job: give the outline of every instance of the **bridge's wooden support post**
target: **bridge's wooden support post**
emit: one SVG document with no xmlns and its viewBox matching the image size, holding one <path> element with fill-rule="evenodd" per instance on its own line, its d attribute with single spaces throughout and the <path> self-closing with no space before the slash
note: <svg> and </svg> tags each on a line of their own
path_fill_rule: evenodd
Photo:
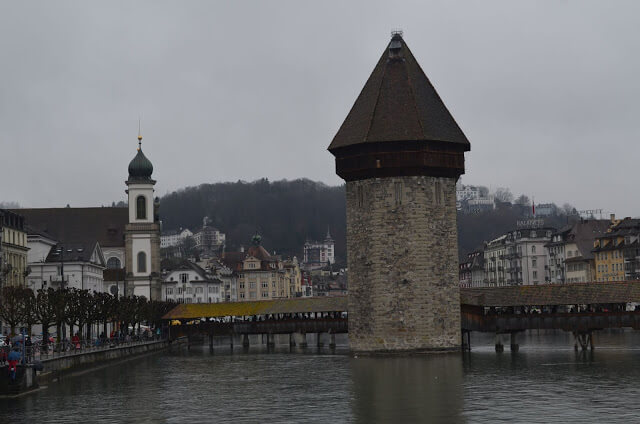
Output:
<svg viewBox="0 0 640 424">
<path fill-rule="evenodd" d="M 289 344 L 290 348 L 292 348 L 296 346 L 295 335 L 295 333 L 290 333 L 289 336 Z"/>
<path fill-rule="evenodd" d="M 519 350 L 519 346 L 517 342 L 517 332 L 511 332 L 510 335 L 510 348 L 511 352 L 516 352 Z"/>
<path fill-rule="evenodd" d="M 209 337 L 209 348 L 210 352 L 213 352 L 213 334 L 210 334 Z"/>
<path fill-rule="evenodd" d="M 271 333 L 267 333 L 267 346 L 268 348 L 275 347 L 275 335 Z"/>
<path fill-rule="evenodd" d="M 334 349 L 336 348 L 335 333 L 330 333 L 330 343 L 329 345 L 330 349 Z"/>
<path fill-rule="evenodd" d="M 574 347 L 577 352 L 578 348 L 578 343 L 582 351 L 585 351 L 590 348 L 592 351 L 594 348 L 593 335 L 591 331 L 584 333 L 574 333 L 575 341 Z"/>
<path fill-rule="evenodd" d="M 307 341 L 306 334 L 307 333 L 303 332 L 299 334 L 301 334 L 302 339 L 300 343 L 300 347 L 304 349 L 305 348 L 307 348 Z"/>
<path fill-rule="evenodd" d="M 462 341 L 461 346 L 462 351 L 471 351 L 470 340 L 470 331 L 464 329 L 461 333 L 461 337 Z"/>
<path fill-rule="evenodd" d="M 249 334 L 243 334 L 243 344 L 242 342 L 243 348 L 248 348 L 250 347 Z"/>
<path fill-rule="evenodd" d="M 496 333 L 495 336 L 495 351 L 498 352 L 503 352 L 504 350 L 504 346 L 502 343 L 502 335 L 498 333 Z"/>
<path fill-rule="evenodd" d="M 230 348 L 233 353 L 234 345 L 233 332 L 232 334 L 231 332 L 230 337 Z"/>
<path fill-rule="evenodd" d="M 320 333 L 317 333 L 317 338 L 316 342 L 317 348 L 319 348 L 323 347 L 322 338 L 322 333 L 318 332 Z"/>
</svg>

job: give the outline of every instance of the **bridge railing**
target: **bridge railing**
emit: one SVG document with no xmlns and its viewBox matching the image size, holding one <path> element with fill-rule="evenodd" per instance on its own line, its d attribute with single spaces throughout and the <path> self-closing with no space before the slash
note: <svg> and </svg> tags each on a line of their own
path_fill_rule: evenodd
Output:
<svg viewBox="0 0 640 424">
<path fill-rule="evenodd" d="M 579 312 L 557 313 L 523 314 L 498 314 L 484 315 L 472 312 L 462 312 L 461 317 L 462 329 L 466 331 L 495 332 L 495 333 L 521 331 L 535 329 L 559 329 L 574 332 L 590 331 L 608 328 L 629 328 L 640 329 L 640 311 L 619 311 L 615 312 Z"/>
<path fill-rule="evenodd" d="M 182 335 L 189 334 L 204 334 L 216 336 L 234 335 L 241 334 L 280 334 L 303 333 L 346 333 L 348 330 L 348 323 L 346 318 L 319 318 L 317 319 L 295 319 L 252 321 L 220 322 L 203 322 L 198 324 L 188 325 L 180 325 L 170 327 L 170 333 L 172 338 Z"/>
</svg>

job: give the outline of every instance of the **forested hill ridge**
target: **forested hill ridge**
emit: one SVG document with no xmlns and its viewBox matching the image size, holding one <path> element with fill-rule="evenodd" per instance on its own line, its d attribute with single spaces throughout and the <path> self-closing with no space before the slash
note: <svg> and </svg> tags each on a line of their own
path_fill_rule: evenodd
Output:
<svg viewBox="0 0 640 424">
<path fill-rule="evenodd" d="M 302 259 L 303 245 L 307 239 L 324 240 L 328 227 L 335 242 L 336 256 L 342 265 L 346 262 L 346 218 L 344 185 L 333 187 L 306 179 L 273 181 L 262 179 L 252 182 L 243 181 L 208 184 L 182 189 L 163 196 L 160 200 L 160 213 L 164 231 L 188 228 L 194 231 L 201 227 L 204 216 L 209 216 L 212 225 L 227 235 L 227 251 L 232 251 L 249 245 L 252 235 L 258 232 L 262 235 L 263 245 L 272 252 Z M 477 248 L 482 248 L 483 243 L 517 227 L 515 222 L 528 216 L 531 208 L 523 205 L 503 204 L 499 208 L 476 214 L 458 213 L 458 233 L 460 258 Z M 545 225 L 560 228 L 568 222 L 568 215 L 560 213 L 545 218 Z"/>
<path fill-rule="evenodd" d="M 243 181 L 209 184 L 182 189 L 163 196 L 160 200 L 160 213 L 164 231 L 188 228 L 194 231 L 201 227 L 204 216 L 209 216 L 212 225 L 227 235 L 227 251 L 237 250 L 242 245 L 247 247 L 253 235 L 257 232 L 261 233 L 263 246 L 270 251 L 289 256 L 297 256 L 301 261 L 303 248 L 306 239 L 324 240 L 328 227 L 336 244 L 335 249 L 336 256 L 346 263 L 346 226 L 345 193 L 344 186 L 331 186 L 305 179 L 273 181 L 262 179 L 252 182 Z"/>
</svg>

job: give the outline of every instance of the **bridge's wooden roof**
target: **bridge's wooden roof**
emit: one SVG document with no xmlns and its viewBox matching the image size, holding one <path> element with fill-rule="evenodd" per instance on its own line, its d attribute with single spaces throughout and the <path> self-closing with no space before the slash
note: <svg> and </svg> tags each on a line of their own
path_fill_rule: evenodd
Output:
<svg viewBox="0 0 640 424">
<path fill-rule="evenodd" d="M 620 282 L 595 282 L 585 283 L 551 284 L 532 286 L 520 286 L 493 288 L 467 288 L 461 289 L 461 304 L 476 306 L 520 306 L 533 305 L 537 306 L 552 305 L 597 304 L 640 302 L 640 281 L 624 281 Z"/>
<path fill-rule="evenodd" d="M 339 297 L 322 297 L 289 299 L 243 302 L 235 302 L 200 304 L 180 304 L 167 313 L 163 318 L 171 320 L 178 319 L 186 319 L 209 318 L 232 316 L 247 316 L 271 314 L 301 313 L 308 312 L 342 312 L 347 311 L 347 296 L 341 296 Z"/>
</svg>

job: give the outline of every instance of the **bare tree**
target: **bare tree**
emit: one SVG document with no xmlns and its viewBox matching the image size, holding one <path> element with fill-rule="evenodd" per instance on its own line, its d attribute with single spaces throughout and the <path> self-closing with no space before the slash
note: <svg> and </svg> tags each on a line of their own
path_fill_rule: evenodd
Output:
<svg viewBox="0 0 640 424">
<path fill-rule="evenodd" d="M 501 187 L 497 188 L 494 195 L 495 199 L 501 202 L 512 202 L 513 200 L 513 195 L 508 188 L 499 188 Z"/>
<path fill-rule="evenodd" d="M 531 204 L 530 200 L 527 195 L 521 194 L 515 201 L 514 203 L 518 205 L 527 206 L 528 206 Z"/>
</svg>

